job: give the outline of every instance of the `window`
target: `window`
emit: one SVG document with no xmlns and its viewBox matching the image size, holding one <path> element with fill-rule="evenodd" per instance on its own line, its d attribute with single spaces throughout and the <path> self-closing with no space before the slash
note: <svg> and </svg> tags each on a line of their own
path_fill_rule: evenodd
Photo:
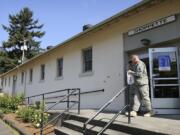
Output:
<svg viewBox="0 0 180 135">
<path fill-rule="evenodd" d="M 33 71 L 32 67 L 29 71 L 29 82 L 32 82 L 33 78 Z"/>
<path fill-rule="evenodd" d="M 24 82 L 24 72 L 22 72 L 21 75 L 21 84 L 25 83 Z"/>
<path fill-rule="evenodd" d="M 45 78 L 45 65 L 43 64 L 42 63 L 41 68 L 40 80 L 44 80 Z"/>
<path fill-rule="evenodd" d="M 83 50 L 83 72 L 88 72 L 92 71 L 92 48 L 88 48 L 88 49 Z"/>
<path fill-rule="evenodd" d="M 9 80 L 8 85 L 10 86 L 11 77 L 9 75 Z"/>
<path fill-rule="evenodd" d="M 63 76 L 63 58 L 59 58 L 58 60 L 57 58 L 57 77 L 59 77 Z"/>
<path fill-rule="evenodd" d="M 4 78 L 2 78 L 1 83 L 2 88 L 4 84 Z"/>
<path fill-rule="evenodd" d="M 5 77 L 5 87 L 6 85 L 7 77 L 6 79 Z"/>
</svg>

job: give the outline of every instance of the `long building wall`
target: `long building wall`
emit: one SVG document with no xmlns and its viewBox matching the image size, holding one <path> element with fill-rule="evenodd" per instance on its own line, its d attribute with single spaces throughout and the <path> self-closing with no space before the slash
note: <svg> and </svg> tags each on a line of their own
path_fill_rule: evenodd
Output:
<svg viewBox="0 0 180 135">
<path fill-rule="evenodd" d="M 26 95 L 32 95 L 41 93 L 51 91 L 68 88 L 81 88 L 82 92 L 87 91 L 101 89 L 105 89 L 105 92 L 101 92 L 99 93 L 86 95 L 82 96 L 82 107 L 87 107 L 93 105 L 93 108 L 98 108 L 106 101 L 115 94 L 118 90 L 124 86 L 123 57 L 123 50 L 122 33 L 114 34 L 108 31 L 103 31 L 107 34 L 97 36 L 91 35 L 90 38 L 86 38 L 86 40 L 79 39 L 79 40 L 68 45 L 60 47 L 53 52 L 47 55 L 29 63 L 24 66 L 19 68 L 18 70 L 16 90 L 18 93 L 25 91 Z M 93 71 L 90 75 L 86 75 L 82 74 L 82 50 L 89 47 L 93 47 Z M 57 58 L 61 58 L 62 57 L 64 61 L 63 77 L 59 79 L 56 78 L 56 62 Z M 40 65 L 45 63 L 45 80 L 40 82 Z M 8 85 L 8 74 L 7 77 L 6 87 L 4 87 L 4 91 L 12 92 L 12 79 L 10 87 Z M 33 67 L 33 82 L 29 84 L 29 69 Z M 26 83 L 21 84 L 21 73 L 22 71 L 26 72 Z M 121 98 L 122 106 L 124 103 L 124 98 Z M 11 74 L 11 80 L 13 74 L 16 74 L 17 71 Z"/>
<path fill-rule="evenodd" d="M 175 13 L 180 13 L 180 1 L 176 0 L 166 0 L 166 1 L 158 5 L 136 12 L 129 16 L 125 16 L 121 19 L 114 21 L 108 26 L 104 26 L 101 30 L 94 32 L 88 34 L 83 37 L 76 39 L 70 42 L 63 46 L 61 46 L 50 52 L 32 61 L 5 75 L 4 78 L 7 78 L 6 86 L 2 88 L 6 92 L 12 93 L 12 81 L 13 75 L 17 75 L 16 93 L 25 92 L 27 97 L 28 96 L 41 93 L 51 91 L 67 88 L 72 88 L 74 87 L 81 88 L 82 92 L 99 89 L 105 89 L 105 92 L 83 95 L 81 101 L 81 108 L 98 108 L 102 105 L 120 90 L 125 84 L 125 74 L 124 47 L 123 34 L 129 30 L 136 27 Z M 93 70 L 92 74 L 86 76 L 82 75 L 82 50 L 89 47 L 93 47 Z M 63 74 L 63 78 L 57 79 L 56 76 L 56 59 L 63 57 L 64 61 Z M 125 104 L 125 98 L 123 94 L 118 102 L 111 106 L 115 110 L 121 107 Z M 40 81 L 40 65 L 45 63 L 45 81 Z M 29 84 L 29 69 L 33 67 L 33 82 Z M 25 73 L 26 83 L 21 84 L 21 73 L 23 70 Z M 11 75 L 11 83 L 9 87 L 8 83 L 8 79 Z"/>
</svg>

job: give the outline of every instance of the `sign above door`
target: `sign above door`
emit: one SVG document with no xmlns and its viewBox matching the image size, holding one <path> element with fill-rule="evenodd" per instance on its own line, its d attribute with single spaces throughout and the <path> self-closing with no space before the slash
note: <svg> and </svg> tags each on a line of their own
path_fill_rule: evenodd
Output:
<svg viewBox="0 0 180 135">
<path fill-rule="evenodd" d="M 144 25 L 131 30 L 128 32 L 128 36 L 130 36 L 143 32 L 154 28 L 159 27 L 166 24 L 173 22 L 176 20 L 176 16 L 175 15 L 171 15 L 173 16 L 170 16 L 163 18 L 160 19 L 150 23 Z"/>
</svg>

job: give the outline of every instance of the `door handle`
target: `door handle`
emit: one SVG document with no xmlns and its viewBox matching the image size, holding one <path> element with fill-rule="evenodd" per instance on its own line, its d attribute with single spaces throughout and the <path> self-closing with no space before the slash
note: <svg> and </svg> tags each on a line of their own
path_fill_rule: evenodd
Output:
<svg viewBox="0 0 180 135">
<path fill-rule="evenodd" d="M 152 82 L 153 88 L 155 88 L 155 82 L 154 78 Z"/>
</svg>

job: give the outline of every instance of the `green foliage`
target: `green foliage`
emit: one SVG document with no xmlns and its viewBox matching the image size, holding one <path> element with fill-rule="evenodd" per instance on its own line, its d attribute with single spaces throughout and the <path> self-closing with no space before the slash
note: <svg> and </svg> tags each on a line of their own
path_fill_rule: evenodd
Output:
<svg viewBox="0 0 180 135">
<path fill-rule="evenodd" d="M 3 118 L 4 113 L 3 110 L 0 110 L 0 118 Z"/>
<path fill-rule="evenodd" d="M 41 102 L 38 104 L 30 107 L 23 105 L 24 94 L 20 94 L 20 95 L 14 97 L 6 94 L 4 96 L 0 97 L 0 117 L 4 116 L 2 115 L 8 113 L 14 113 L 14 112 L 18 115 L 16 116 L 20 118 L 24 121 L 23 122 L 33 123 L 34 126 L 38 128 L 39 128 L 42 119 L 41 118 L 41 114 L 43 113 L 44 124 L 46 124 L 48 120 L 48 116 L 50 116 L 46 113 L 44 113 L 41 111 L 45 109 L 44 108 L 45 104 Z"/>
<path fill-rule="evenodd" d="M 16 112 L 18 116 L 18 117 L 22 118 L 23 122 L 32 122 L 32 117 L 34 113 L 34 109 L 26 107 L 25 108 L 21 108 L 20 110 Z"/>
<path fill-rule="evenodd" d="M 40 126 L 41 120 L 41 112 L 43 111 L 37 110 L 36 110 L 33 117 L 34 126 L 38 128 Z M 45 124 L 49 121 L 48 120 L 49 115 L 46 113 L 43 114 L 44 119 L 43 117 L 44 121 L 44 125 Z"/>
<path fill-rule="evenodd" d="M 35 127 L 39 128 L 41 121 L 41 115 L 42 111 L 37 109 L 34 107 L 23 107 L 25 108 L 21 108 L 17 111 L 16 112 L 17 116 L 20 118 L 22 118 L 23 122 L 27 122 L 31 123 L 32 122 Z M 46 124 L 48 120 L 48 114 L 46 113 L 45 112 L 43 116 L 44 118 L 44 124 Z"/>
<path fill-rule="evenodd" d="M 13 68 L 14 67 L 16 67 L 14 66 L 18 64 L 16 60 L 9 58 L 7 52 L 3 51 L 5 52 L 0 52 L 0 74 L 5 72 Z"/>
<path fill-rule="evenodd" d="M 42 37 L 45 33 L 46 32 L 41 32 L 41 30 L 43 26 L 42 24 L 39 24 L 39 20 L 33 18 L 33 13 L 30 9 L 26 7 L 21 10 L 16 14 L 12 15 L 9 15 L 9 26 L 2 25 L 3 29 L 7 32 L 9 36 L 8 40 L 3 42 L 3 46 L 4 50 L 3 53 L 5 54 L 1 55 L 0 53 L 0 57 L 3 56 L 2 59 L 6 58 L 6 60 L 0 60 L 0 68 L 4 68 L 2 69 L 0 69 L 1 71 L 5 72 L 14 67 L 18 64 L 18 60 L 20 60 L 22 55 L 21 47 L 24 45 L 23 41 L 28 41 L 26 42 L 27 46 L 27 51 L 25 51 L 25 57 L 29 59 L 38 54 L 39 54 L 40 48 L 40 41 L 37 40 Z M 3 55 L 6 55 L 5 58 Z"/>
<path fill-rule="evenodd" d="M 0 97 L 0 108 L 4 113 L 8 113 L 15 112 L 18 108 L 19 105 L 23 103 L 23 97 L 24 97 L 22 93 L 21 95 L 14 97 L 10 96 L 6 94 L 2 97 Z"/>
</svg>

